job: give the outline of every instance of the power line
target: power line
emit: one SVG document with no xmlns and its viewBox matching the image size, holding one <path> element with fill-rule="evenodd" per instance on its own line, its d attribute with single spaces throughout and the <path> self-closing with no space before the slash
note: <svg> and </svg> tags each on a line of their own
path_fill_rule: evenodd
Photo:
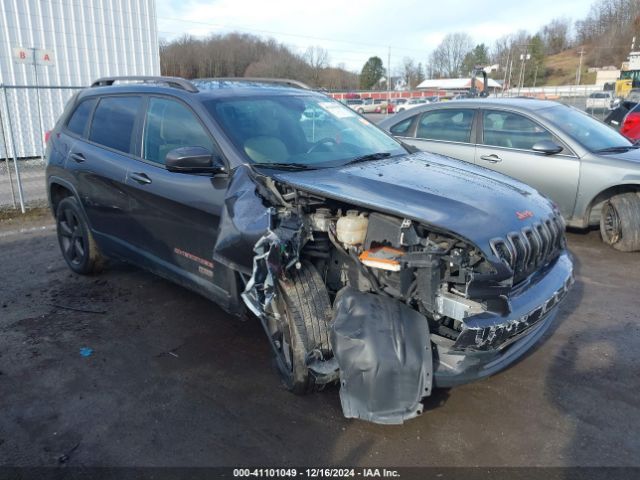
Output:
<svg viewBox="0 0 640 480">
<path fill-rule="evenodd" d="M 212 28 L 234 29 L 239 31 L 256 32 L 266 34 L 286 36 L 329 42 L 353 45 L 361 45 L 367 47 L 372 47 L 382 49 L 388 48 L 388 45 L 377 44 L 348 40 L 339 40 L 323 37 L 314 36 L 284 32 L 280 31 L 268 30 L 231 24 L 218 24 L 209 22 L 183 19 L 174 17 L 159 16 L 156 18 L 164 20 L 179 22 L 205 26 Z M 392 46 L 393 50 L 397 50 L 419 52 L 426 55 L 426 50 Z"/>
</svg>

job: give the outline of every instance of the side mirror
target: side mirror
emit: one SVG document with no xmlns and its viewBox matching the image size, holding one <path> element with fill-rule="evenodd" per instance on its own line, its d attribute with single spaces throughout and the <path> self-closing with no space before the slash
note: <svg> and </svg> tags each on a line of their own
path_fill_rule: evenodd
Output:
<svg viewBox="0 0 640 480">
<path fill-rule="evenodd" d="M 181 173 L 219 173 L 225 171 L 225 166 L 221 158 L 202 147 L 195 146 L 193 147 L 180 147 L 172 150 L 166 155 L 165 164 L 168 171 Z"/>
<path fill-rule="evenodd" d="M 531 149 L 536 152 L 542 153 L 546 155 L 550 155 L 560 153 L 563 149 L 563 147 L 554 143 L 554 142 L 548 140 L 544 140 L 534 144 Z"/>
</svg>

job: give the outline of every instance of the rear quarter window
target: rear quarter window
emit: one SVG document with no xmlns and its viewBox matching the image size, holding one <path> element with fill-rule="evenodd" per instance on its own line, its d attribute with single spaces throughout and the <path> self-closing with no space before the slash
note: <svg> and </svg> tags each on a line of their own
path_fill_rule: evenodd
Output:
<svg viewBox="0 0 640 480">
<path fill-rule="evenodd" d="M 390 132 L 394 135 L 405 136 L 409 133 L 410 127 L 415 118 L 415 116 L 406 119 L 396 124 L 390 128 Z"/>
<path fill-rule="evenodd" d="M 97 100 L 94 98 L 84 100 L 79 103 L 72 114 L 67 124 L 67 129 L 71 132 L 81 136 L 83 136 L 89 121 L 89 118 Z"/>
<path fill-rule="evenodd" d="M 95 111 L 91 125 L 89 140 L 107 147 L 126 153 L 130 153 L 131 149 L 131 142 L 136 118 L 140 110 L 142 101 L 141 97 L 135 96 L 115 96 L 101 98 Z"/>
</svg>

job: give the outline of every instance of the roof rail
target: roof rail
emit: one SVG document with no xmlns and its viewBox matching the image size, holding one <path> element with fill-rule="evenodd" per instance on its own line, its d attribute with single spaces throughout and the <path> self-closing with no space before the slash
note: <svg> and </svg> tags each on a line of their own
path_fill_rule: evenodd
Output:
<svg viewBox="0 0 640 480">
<path fill-rule="evenodd" d="M 188 80 L 178 77 L 150 76 L 120 76 L 118 77 L 106 77 L 100 78 L 92 83 L 91 87 L 110 86 L 119 81 L 136 81 L 144 83 L 150 83 L 165 84 L 171 87 L 181 89 L 190 92 L 198 92 L 198 89 Z"/>
<path fill-rule="evenodd" d="M 225 82 L 223 81 L 236 82 L 245 82 L 249 83 L 253 82 L 258 83 L 267 83 L 280 84 L 286 86 L 308 90 L 311 90 L 311 87 L 304 83 L 296 80 L 283 78 L 254 77 L 212 77 L 210 78 L 202 78 L 192 79 L 196 82 L 201 81 L 218 81 Z"/>
</svg>

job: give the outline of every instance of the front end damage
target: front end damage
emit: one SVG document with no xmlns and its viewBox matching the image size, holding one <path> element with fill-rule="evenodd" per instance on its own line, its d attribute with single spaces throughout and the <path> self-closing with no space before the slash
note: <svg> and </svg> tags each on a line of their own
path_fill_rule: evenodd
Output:
<svg viewBox="0 0 640 480">
<path fill-rule="evenodd" d="M 421 399 L 429 395 L 433 386 L 447 387 L 479 379 L 507 367 L 531 347 L 552 323 L 557 307 L 573 282 L 572 263 L 565 249 L 562 218 L 555 214 L 532 226 L 496 239 L 484 250 L 452 232 L 427 223 L 308 192 L 277 181 L 246 165 L 235 172 L 222 216 L 220 232 L 213 258 L 237 270 L 246 282 L 242 298 L 270 334 L 269 321 L 278 292 L 278 283 L 304 264 L 311 264 L 320 275 L 333 306 L 329 328 L 330 351 L 308 348 L 306 366 L 318 385 L 339 380 L 341 401 L 345 416 L 380 423 L 400 423 L 422 412 Z M 254 253 L 250 259 L 245 255 L 249 248 Z"/>
</svg>

